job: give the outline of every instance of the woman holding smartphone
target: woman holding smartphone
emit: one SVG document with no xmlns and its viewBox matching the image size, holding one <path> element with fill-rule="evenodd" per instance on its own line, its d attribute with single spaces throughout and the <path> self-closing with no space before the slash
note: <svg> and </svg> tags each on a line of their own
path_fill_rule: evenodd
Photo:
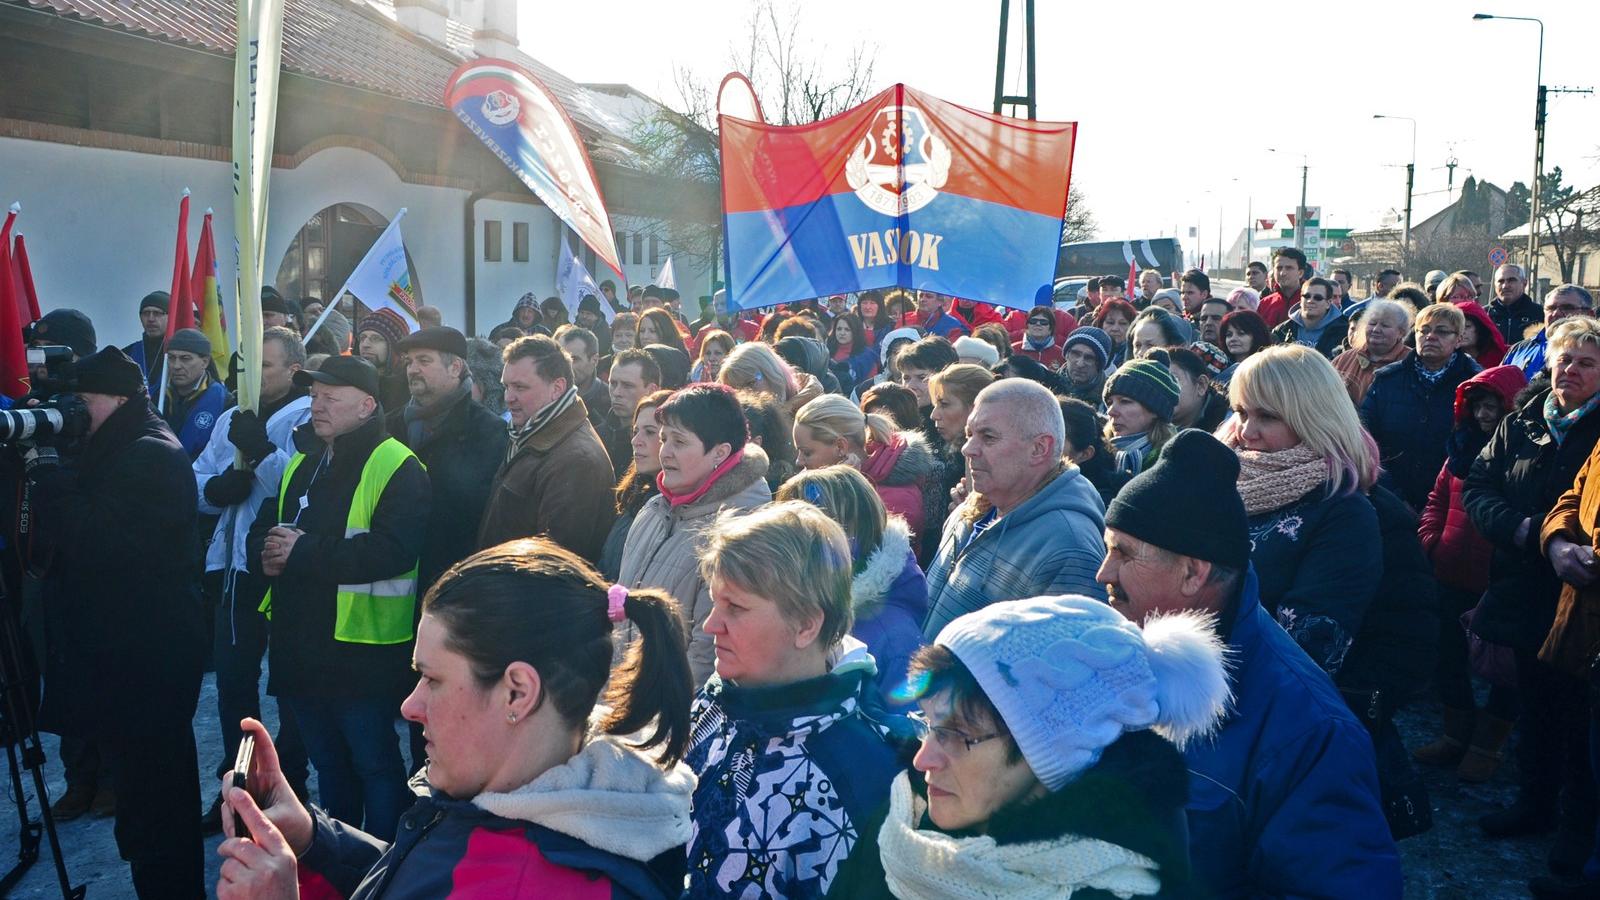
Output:
<svg viewBox="0 0 1600 900">
<path fill-rule="evenodd" d="M 218 898 L 341 897 L 676 897 L 681 892 L 694 776 L 681 761 L 687 745 L 691 691 L 681 620 L 672 601 L 660 592 L 608 587 L 581 559 L 547 540 L 527 538 L 481 551 L 450 569 L 425 597 L 413 661 L 419 682 L 401 706 L 402 716 L 423 726 L 428 752 L 428 791 L 403 816 L 396 841 L 389 845 L 299 802 L 279 768 L 276 751 L 262 723 L 246 718 L 242 728 L 255 739 L 255 760 L 244 790 L 225 783 L 224 797 L 250 834 L 238 835 L 232 815 L 226 817 Z M 641 636 L 613 678 L 610 667 L 613 627 L 626 618 Z M 590 723 L 609 677 L 605 714 Z"/>
</svg>

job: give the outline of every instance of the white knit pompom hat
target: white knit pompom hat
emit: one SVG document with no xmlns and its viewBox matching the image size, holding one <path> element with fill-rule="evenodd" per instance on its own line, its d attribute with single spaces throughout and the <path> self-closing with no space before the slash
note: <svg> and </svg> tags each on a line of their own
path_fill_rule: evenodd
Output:
<svg viewBox="0 0 1600 900">
<path fill-rule="evenodd" d="M 1214 728 L 1231 702 L 1222 641 L 1214 634 L 1211 617 L 1190 611 L 1150 619 L 1142 630 L 1105 603 L 1079 594 L 999 602 L 955 619 L 941 631 L 935 642 L 946 647 L 968 668 L 1000 714 L 1033 772 L 1053 792 L 1099 761 L 1102 751 L 1127 731 L 1151 729 L 1178 744 Z"/>
</svg>

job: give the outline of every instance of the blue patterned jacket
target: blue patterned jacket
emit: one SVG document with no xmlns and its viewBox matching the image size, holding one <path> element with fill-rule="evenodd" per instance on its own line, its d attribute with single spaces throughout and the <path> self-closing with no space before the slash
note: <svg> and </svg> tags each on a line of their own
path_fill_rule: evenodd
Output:
<svg viewBox="0 0 1600 900">
<path fill-rule="evenodd" d="M 883 712 L 876 698 L 876 665 L 859 644 L 828 675 L 788 685 L 744 688 L 712 675 L 692 708 L 693 732 L 687 762 L 700 779 L 693 798 L 693 831 L 688 850 L 688 897 L 809 898 L 824 895 L 840 866 L 860 842 L 858 828 L 887 802 L 890 783 L 901 767 L 897 742 L 903 720 Z"/>
</svg>

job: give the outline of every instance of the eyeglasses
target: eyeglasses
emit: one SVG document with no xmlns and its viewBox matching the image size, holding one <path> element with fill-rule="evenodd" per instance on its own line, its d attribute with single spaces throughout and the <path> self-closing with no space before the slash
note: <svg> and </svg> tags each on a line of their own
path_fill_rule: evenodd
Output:
<svg viewBox="0 0 1600 900">
<path fill-rule="evenodd" d="M 907 717 L 911 723 L 914 734 L 921 741 L 926 742 L 931 736 L 945 754 L 952 757 L 962 756 L 978 745 L 1003 736 L 1003 731 L 974 737 L 956 729 L 933 725 L 925 714 L 919 710 L 910 712 Z"/>
<path fill-rule="evenodd" d="M 1544 308 L 1548 312 L 1557 312 L 1569 314 L 1586 311 L 1590 308 L 1579 304 L 1555 304 Z"/>
<path fill-rule="evenodd" d="M 1053 324 L 1050 320 L 1044 319 L 1032 319 L 1027 322 L 1028 326 L 1043 326 L 1048 327 Z"/>
<path fill-rule="evenodd" d="M 1313 300 L 1321 302 L 1329 302 L 1329 297 L 1325 295 L 1316 293 L 1306 293 L 1302 298 L 1308 300 Z"/>
<path fill-rule="evenodd" d="M 1459 332 L 1452 329 L 1423 327 L 1418 333 L 1424 337 L 1435 336 L 1445 338 L 1456 336 Z"/>
</svg>

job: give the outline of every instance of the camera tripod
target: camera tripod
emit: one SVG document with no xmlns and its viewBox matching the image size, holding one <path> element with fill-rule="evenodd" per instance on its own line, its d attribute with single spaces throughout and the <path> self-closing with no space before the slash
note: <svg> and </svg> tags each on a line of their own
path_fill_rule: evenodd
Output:
<svg viewBox="0 0 1600 900">
<path fill-rule="evenodd" d="M 0 742 L 6 746 L 12 792 L 16 800 L 19 819 L 18 862 L 0 878 L 0 897 L 6 896 L 39 858 L 41 842 L 47 837 L 63 900 L 82 900 L 86 890 L 85 886 L 72 887 L 52 815 L 43 769 L 45 758 L 29 695 L 29 685 L 37 681 L 30 676 L 26 663 L 18 611 L 10 603 L 5 587 L 0 584 Z M 31 771 L 34 793 L 40 806 L 38 822 L 30 816 L 22 769 Z"/>
</svg>

